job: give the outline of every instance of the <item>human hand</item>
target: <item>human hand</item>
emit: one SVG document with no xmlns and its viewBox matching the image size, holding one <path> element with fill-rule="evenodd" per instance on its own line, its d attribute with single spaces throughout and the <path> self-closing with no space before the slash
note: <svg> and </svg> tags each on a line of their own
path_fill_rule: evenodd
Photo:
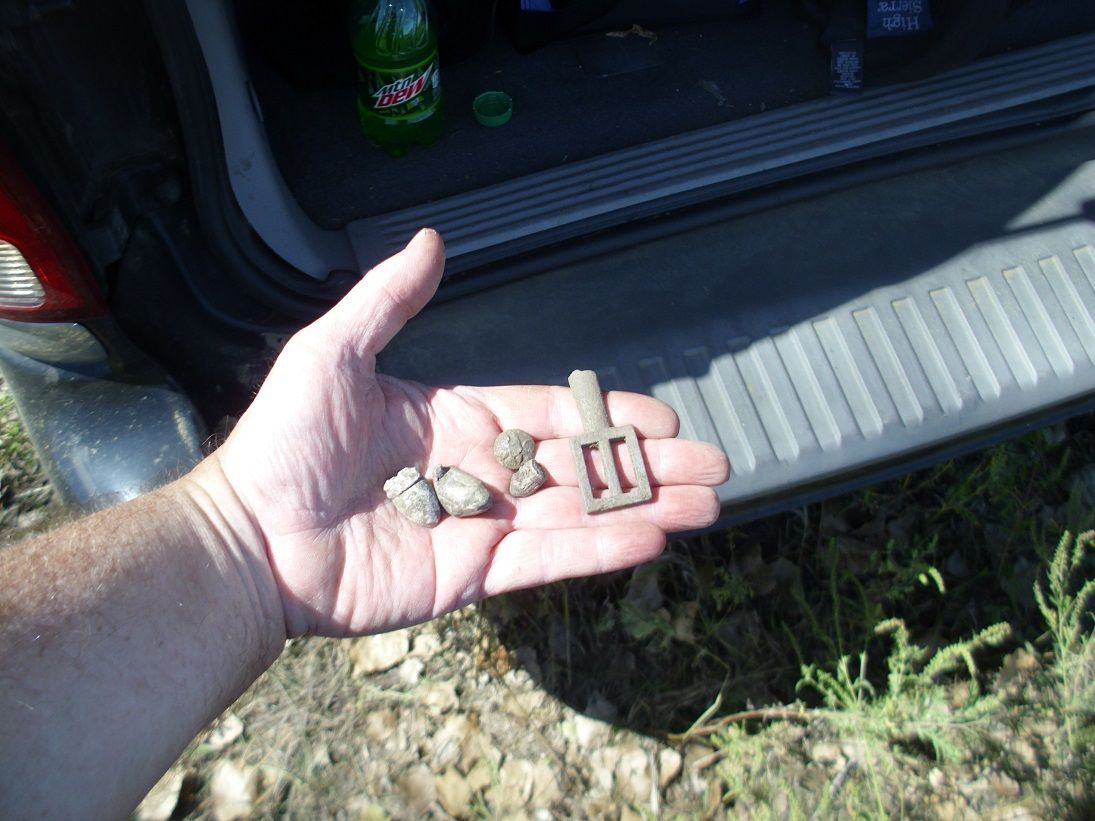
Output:
<svg viewBox="0 0 1095 821">
<path fill-rule="evenodd" d="M 283 607 L 287 634 L 363 635 L 421 622 L 490 595 L 566 578 L 615 570 L 654 558 L 664 546 L 666 532 L 709 526 L 719 514 L 718 500 L 711 487 L 726 480 L 729 468 L 725 454 L 710 445 L 674 439 L 679 423 L 671 408 L 646 396 L 611 391 L 606 398 L 611 419 L 637 428 L 654 492 L 652 503 L 591 516 L 584 512 L 567 440 L 582 428 L 570 391 L 560 387 L 430 387 L 376 373 L 376 355 L 435 292 L 444 266 L 444 248 L 438 233 L 428 229 L 418 233 L 404 250 L 371 270 L 340 303 L 289 341 L 254 401 L 224 445 L 194 472 L 194 479 L 218 505 L 217 514 L 264 551 Z M 430 473 L 436 465 L 459 466 L 486 482 L 496 501 L 489 512 L 473 518 L 446 517 L 432 530 L 405 520 L 383 493 L 383 481 L 408 464 Z M 529 498 L 513 499 L 505 494 L 511 473 L 494 460 L 493 443 L 500 430 L 523 428 L 538 441 L 537 459 L 550 475 L 547 485 Z"/>
</svg>

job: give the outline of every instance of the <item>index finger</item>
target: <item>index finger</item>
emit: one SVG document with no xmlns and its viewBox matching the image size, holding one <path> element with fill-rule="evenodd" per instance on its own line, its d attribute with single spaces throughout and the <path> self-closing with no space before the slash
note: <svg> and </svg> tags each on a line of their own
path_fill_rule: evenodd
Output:
<svg viewBox="0 0 1095 821">
<path fill-rule="evenodd" d="M 535 440 L 576 436 L 584 431 L 576 403 L 569 388 L 531 385 L 533 386 L 463 387 L 456 390 L 468 398 L 477 401 L 490 411 L 502 430 L 517 428 L 529 433 Z M 675 411 L 664 402 L 645 395 L 622 391 L 610 391 L 603 394 L 610 420 L 614 426 L 633 425 L 641 438 L 673 438 L 679 432 L 679 420 Z"/>
</svg>

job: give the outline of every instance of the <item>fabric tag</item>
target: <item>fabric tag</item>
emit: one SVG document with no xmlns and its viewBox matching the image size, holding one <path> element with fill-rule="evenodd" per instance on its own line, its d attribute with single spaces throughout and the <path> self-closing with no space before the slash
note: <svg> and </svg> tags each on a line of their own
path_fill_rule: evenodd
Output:
<svg viewBox="0 0 1095 821">
<path fill-rule="evenodd" d="M 933 26 L 929 0 L 867 0 L 867 37 L 872 38 L 920 34 L 930 31 Z"/>
<path fill-rule="evenodd" d="M 864 73 L 864 45 L 862 40 L 857 39 L 838 40 L 830 44 L 831 61 L 830 66 L 830 85 L 832 92 L 837 94 L 858 92 L 863 89 Z"/>
</svg>

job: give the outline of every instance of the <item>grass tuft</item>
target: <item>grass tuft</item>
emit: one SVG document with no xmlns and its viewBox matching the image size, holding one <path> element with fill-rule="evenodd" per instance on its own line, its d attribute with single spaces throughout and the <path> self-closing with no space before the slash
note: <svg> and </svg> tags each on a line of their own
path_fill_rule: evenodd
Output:
<svg viewBox="0 0 1095 821">
<path fill-rule="evenodd" d="M 18 538 L 33 530 L 45 527 L 57 511 L 46 508 L 54 497 L 33 446 L 20 419 L 13 399 L 0 379 L 0 531 L 4 533 L 6 539 Z"/>
<path fill-rule="evenodd" d="M 1091 784 L 1095 766 L 1095 646 L 1090 605 L 1095 594 L 1095 579 L 1072 583 L 1088 557 L 1095 533 L 1085 533 L 1075 538 L 1065 532 L 1045 570 L 1046 586 L 1036 579 L 1032 590 L 1052 644 L 1045 665 L 1029 666 L 1024 688 L 997 686 L 984 691 L 975 657 L 1013 641 L 1012 626 L 1001 621 L 933 651 L 914 642 L 903 618 L 880 621 L 873 633 L 892 638 L 883 682 L 872 681 L 867 651 L 840 658 L 832 669 L 805 664 L 796 689 L 814 691 L 821 703 L 813 708 L 800 702 L 713 721 L 714 741 L 721 758 L 720 774 L 739 807 L 757 817 L 901 817 L 939 803 L 929 774 L 978 769 L 1021 789 L 1009 773 L 1030 780 L 1030 796 L 1048 816 L 1087 817 L 1095 805 Z M 781 744 L 797 745 L 803 766 L 780 771 L 770 762 L 788 758 L 777 753 Z M 816 796 L 819 776 L 830 779 L 814 812 L 799 811 L 812 793 Z M 985 810 L 985 796 L 974 791 L 960 796 L 966 810 Z M 1021 752 L 1033 750 L 1029 740 L 1037 735 L 1042 754 L 1023 762 Z M 775 721 L 751 733 L 743 721 L 760 718 Z M 788 737 L 786 722 L 799 724 L 798 733 Z M 779 794 L 791 796 L 772 812 Z M 808 764 L 830 765 L 823 774 Z M 807 741 L 831 739 L 827 747 Z M 702 735 L 702 725 L 690 731 Z"/>
</svg>

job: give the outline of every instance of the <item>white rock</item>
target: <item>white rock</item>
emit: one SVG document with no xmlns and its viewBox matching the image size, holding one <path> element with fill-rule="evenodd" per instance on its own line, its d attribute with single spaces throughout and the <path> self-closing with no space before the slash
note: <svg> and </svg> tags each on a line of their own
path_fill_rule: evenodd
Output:
<svg viewBox="0 0 1095 821">
<path fill-rule="evenodd" d="M 473 769 L 478 769 L 482 766 L 486 768 L 483 772 L 487 774 L 487 783 L 494 781 L 494 775 L 502 763 L 503 754 L 496 743 L 487 734 L 479 732 L 478 728 L 466 738 L 461 750 L 461 760 L 458 766 L 461 771 L 470 774 Z"/>
<path fill-rule="evenodd" d="M 410 657 L 404 660 L 400 663 L 397 669 L 396 674 L 400 681 L 409 687 L 418 683 L 424 673 L 425 667 L 425 663 L 419 658 Z"/>
<path fill-rule="evenodd" d="M 473 791 L 466 778 L 454 769 L 448 769 L 439 776 L 436 781 L 437 797 L 443 809 L 449 814 L 458 818 L 465 818 L 470 816 L 469 809 L 473 795 Z"/>
<path fill-rule="evenodd" d="M 442 714 L 455 709 L 459 703 L 455 683 L 448 681 L 432 681 L 419 684 L 419 696 L 423 704 L 434 712 Z"/>
<path fill-rule="evenodd" d="M 440 638 L 436 633 L 431 631 L 421 633 L 413 639 L 411 654 L 416 657 L 423 658 L 430 658 L 440 652 L 442 646 Z"/>
<path fill-rule="evenodd" d="M 535 719 L 541 719 L 541 714 L 547 701 L 547 695 L 540 689 L 529 689 L 522 691 L 511 687 L 503 698 L 502 709 L 512 717 L 523 722 L 528 722 Z M 538 724 L 543 722 L 539 720 Z"/>
<path fill-rule="evenodd" d="M 866 760 L 867 755 L 866 746 L 862 741 L 843 741 L 840 746 L 841 751 L 847 760 L 856 762 L 857 764 Z"/>
<path fill-rule="evenodd" d="M 365 735 L 368 740 L 378 745 L 382 745 L 392 737 L 396 730 L 399 720 L 394 711 L 390 708 L 384 707 L 372 711 L 365 717 Z"/>
<path fill-rule="evenodd" d="M 829 766 L 842 767 L 846 762 L 841 749 L 837 744 L 825 742 L 814 744 L 810 754 L 813 761 L 819 764 Z"/>
<path fill-rule="evenodd" d="M 605 796 L 588 796 L 580 799 L 581 803 L 581 813 L 577 817 L 594 821 L 615 821 L 621 817 L 621 813 L 618 802 L 613 798 Z"/>
<path fill-rule="evenodd" d="M 589 776 L 592 793 L 606 795 L 612 792 L 615 781 L 615 769 L 619 756 L 619 747 L 609 746 L 594 750 L 589 759 Z"/>
<path fill-rule="evenodd" d="M 955 821 L 955 819 L 964 818 L 964 806 L 955 799 L 944 799 L 934 806 L 935 811 L 934 816 L 941 821 Z"/>
<path fill-rule="evenodd" d="M 429 805 L 437 799 L 437 793 L 435 777 L 428 767 L 423 764 L 419 764 L 408 769 L 398 780 L 397 784 L 400 792 L 409 809 L 416 815 L 421 815 Z"/>
<path fill-rule="evenodd" d="M 474 793 L 484 790 L 490 786 L 493 780 L 494 773 L 494 769 L 490 761 L 484 758 L 479 758 L 471 769 L 467 771 L 467 782 L 470 789 Z"/>
<path fill-rule="evenodd" d="M 634 803 L 644 803 L 649 801 L 653 783 L 648 754 L 638 746 L 628 746 L 621 749 L 619 757 L 615 767 L 615 776 L 618 789 L 624 799 Z"/>
<path fill-rule="evenodd" d="M 404 629 L 382 634 L 355 639 L 348 642 L 347 650 L 355 675 L 368 675 L 390 669 L 400 663 L 410 651 L 410 630 Z"/>
<path fill-rule="evenodd" d="M 259 780 L 258 771 L 254 768 L 243 766 L 234 761 L 225 759 L 221 761 L 215 768 L 210 781 L 210 796 L 213 816 L 218 821 L 235 821 L 249 817 L 252 813 L 259 792 Z"/>
<path fill-rule="evenodd" d="M 488 802 L 496 812 L 519 810 L 527 805 L 531 797 L 534 784 L 535 767 L 529 760 L 515 758 L 509 758 L 503 763 L 498 776 L 498 783 L 488 789 L 486 796 Z"/>
<path fill-rule="evenodd" d="M 556 726 L 556 730 L 568 747 L 577 747 L 577 732 L 575 723 L 572 716 L 559 721 Z"/>
<path fill-rule="evenodd" d="M 185 779 L 185 773 L 181 770 L 172 769 L 166 773 L 144 798 L 134 812 L 133 817 L 138 821 L 169 821 L 176 808 Z"/>
<path fill-rule="evenodd" d="M 535 763 L 533 773 L 533 787 L 530 799 L 531 806 L 538 809 L 548 809 L 560 800 L 563 796 L 555 770 L 547 759 L 541 758 Z"/>
<path fill-rule="evenodd" d="M 1021 738 L 1017 738 L 1008 745 L 1011 751 L 1022 763 L 1028 767 L 1039 767 L 1039 757 L 1033 746 L 1025 739 Z"/>
<path fill-rule="evenodd" d="M 658 755 L 658 775 L 659 787 L 663 790 L 671 783 L 675 780 L 680 773 L 682 768 L 682 758 L 679 752 L 671 748 L 665 748 L 660 751 Z"/>
<path fill-rule="evenodd" d="M 599 745 L 608 739 L 611 729 L 610 725 L 602 721 L 579 714 L 575 714 L 573 718 L 575 729 L 575 736 L 579 749 L 588 750 Z"/>
<path fill-rule="evenodd" d="M 1017 799 L 1021 794 L 1022 790 L 1019 783 L 1005 773 L 994 773 L 989 778 L 989 785 L 992 790 L 998 797 L 1006 799 Z"/>
<path fill-rule="evenodd" d="M 350 799 L 346 804 L 346 812 L 351 821 L 388 821 L 390 815 L 370 796 L 362 795 Z"/>
<path fill-rule="evenodd" d="M 459 713 L 447 717 L 441 728 L 434 733 L 428 742 L 429 760 L 434 769 L 440 770 L 456 763 L 463 758 L 465 747 L 473 746 L 468 743 L 476 728 L 474 722 L 465 714 Z"/>
<path fill-rule="evenodd" d="M 528 671 L 520 668 L 515 668 L 506 672 L 503 676 L 503 680 L 511 689 L 518 690 L 526 690 L 536 685 Z"/>
<path fill-rule="evenodd" d="M 688 745 L 685 749 L 683 767 L 684 779 L 690 792 L 697 797 L 707 794 L 708 786 L 706 774 L 698 768 L 698 762 L 707 758 L 711 752 L 710 747 L 696 743 Z"/>
<path fill-rule="evenodd" d="M 228 746 L 241 736 L 244 729 L 242 720 L 235 713 L 229 712 L 216 722 L 209 732 L 204 742 L 214 751 L 219 751 Z"/>
</svg>

